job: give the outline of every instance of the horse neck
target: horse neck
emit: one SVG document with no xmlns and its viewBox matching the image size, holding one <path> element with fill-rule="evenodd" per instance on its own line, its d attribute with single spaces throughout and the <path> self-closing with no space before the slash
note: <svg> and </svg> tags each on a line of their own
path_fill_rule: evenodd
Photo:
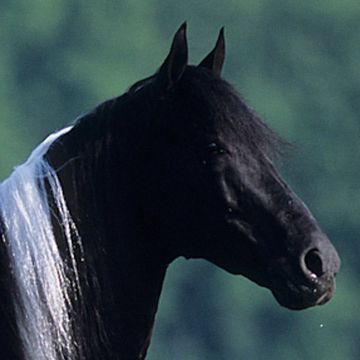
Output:
<svg viewBox="0 0 360 360">
<path fill-rule="evenodd" d="M 48 154 L 49 161 L 55 169 L 61 169 L 58 173 L 68 205 L 82 239 L 87 270 L 90 274 L 83 283 L 88 313 L 83 321 L 87 328 L 103 329 L 102 336 L 97 345 L 101 350 L 101 359 L 107 359 L 105 353 L 109 354 L 107 358 L 141 359 L 145 356 L 151 333 L 166 268 L 166 261 L 160 258 L 161 251 L 157 247 L 154 239 L 146 231 L 139 196 L 139 178 L 137 173 L 140 163 L 141 152 L 137 145 L 124 140 L 123 147 L 126 143 L 128 148 L 113 150 L 119 146 L 111 143 L 113 138 L 106 135 L 99 137 L 99 133 L 95 131 L 97 139 L 87 138 L 86 142 L 80 142 L 82 128 L 78 127 L 64 137 L 59 146 L 55 146 Z M 97 306 L 100 311 L 101 324 L 89 324 L 89 319 L 100 319 L 97 313 L 91 314 Z M 127 133 L 126 140 L 135 134 Z M 94 300 L 96 306 L 89 306 Z M 97 274 L 94 282 L 93 271 Z M 94 344 L 87 344 L 91 349 Z"/>
</svg>

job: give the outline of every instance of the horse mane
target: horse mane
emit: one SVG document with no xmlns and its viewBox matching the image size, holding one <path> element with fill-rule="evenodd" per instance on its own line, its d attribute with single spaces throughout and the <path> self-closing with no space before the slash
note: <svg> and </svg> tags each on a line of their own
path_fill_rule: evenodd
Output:
<svg viewBox="0 0 360 360">
<path fill-rule="evenodd" d="M 74 254 L 75 249 L 82 248 L 81 241 L 74 222 L 67 207 L 61 185 L 56 172 L 45 159 L 44 155 L 55 140 L 70 131 L 69 127 L 51 135 L 35 149 L 27 161 L 15 169 L 11 176 L 0 184 L 0 212 L 3 229 L 3 242 L 8 248 L 9 260 L 15 283 L 15 310 L 17 326 L 22 340 L 25 358 L 31 360 L 43 360 L 74 359 L 74 354 L 80 352 L 72 323 L 72 300 L 74 296 L 82 297 L 77 266 Z M 70 256 L 69 262 L 64 262 L 61 256 L 58 244 L 55 237 L 52 220 L 55 214 L 63 232 L 68 252 Z"/>
</svg>

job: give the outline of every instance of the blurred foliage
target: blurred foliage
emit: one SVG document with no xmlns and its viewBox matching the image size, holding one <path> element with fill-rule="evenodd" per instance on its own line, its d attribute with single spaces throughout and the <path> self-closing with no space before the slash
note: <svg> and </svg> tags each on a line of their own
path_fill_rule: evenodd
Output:
<svg viewBox="0 0 360 360">
<path fill-rule="evenodd" d="M 360 2 L 356 0 L 318 0 L 298 2 L 287 0 L 206 0 L 173 2 L 157 0 L 139 1 L 121 0 L 90 1 L 48 0 L 44 1 L 2 0 L 0 4 L 0 140 L 2 147 L 0 155 L 0 175 L 3 180 L 14 165 L 23 161 L 34 146 L 48 133 L 70 122 L 78 115 L 105 99 L 122 93 L 131 83 L 154 72 L 167 53 L 173 33 L 184 20 L 188 20 L 190 57 L 195 64 L 212 48 L 220 26 L 226 25 L 227 59 L 224 75 L 245 97 L 254 108 L 282 135 L 294 144 L 281 166 L 284 176 L 312 210 L 341 253 L 343 266 L 338 278 L 338 288 L 333 300 L 325 306 L 300 312 L 292 312 L 278 306 L 269 293 L 240 277 L 234 277 L 204 262 L 179 260 L 169 268 L 148 359 L 196 360 L 201 359 L 303 360 L 357 360 L 360 356 L 360 308 L 357 302 L 359 298 L 360 244 L 357 239 L 360 231 L 359 147 L 360 83 Z"/>
</svg>

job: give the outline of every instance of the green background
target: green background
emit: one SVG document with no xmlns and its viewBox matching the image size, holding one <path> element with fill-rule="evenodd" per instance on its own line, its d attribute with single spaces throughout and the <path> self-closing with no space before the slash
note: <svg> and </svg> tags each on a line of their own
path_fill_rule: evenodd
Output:
<svg viewBox="0 0 360 360">
<path fill-rule="evenodd" d="M 359 253 L 360 211 L 359 168 L 360 104 L 360 2 L 356 0 L 301 1 L 281 0 L 166 1 L 160 0 L 132 1 L 107 0 L 103 1 L 0 0 L 0 179 L 7 177 L 13 166 L 24 161 L 28 154 L 48 133 L 69 123 L 78 115 L 106 99 L 120 94 L 134 82 L 153 73 L 167 54 L 173 34 L 184 20 L 188 20 L 188 34 L 191 62 L 197 63 L 213 46 L 221 25 L 226 27 L 227 53 L 224 75 L 270 125 L 293 144 L 281 166 L 281 173 L 311 209 L 340 252 L 343 263 L 334 299 L 326 305 L 300 312 L 292 312 L 280 307 L 267 289 L 262 289 L 243 278 L 230 275 L 203 261 L 178 260 L 171 266 L 166 280 L 149 355 L 150 360 L 205 360 L 240 359 L 263 360 L 356 360 L 360 359 Z"/>
</svg>

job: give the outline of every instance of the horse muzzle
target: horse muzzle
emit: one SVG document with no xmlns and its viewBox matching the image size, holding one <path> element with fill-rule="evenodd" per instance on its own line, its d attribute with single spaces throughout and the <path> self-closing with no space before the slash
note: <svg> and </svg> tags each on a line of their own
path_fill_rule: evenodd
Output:
<svg viewBox="0 0 360 360">
<path fill-rule="evenodd" d="M 329 243 L 327 247 L 322 251 L 316 248 L 312 248 L 304 251 L 300 258 L 299 265 L 295 269 L 283 263 L 283 266 L 278 267 L 274 279 L 269 287 L 273 293 L 275 298 L 281 305 L 290 309 L 299 310 L 318 305 L 322 305 L 326 303 L 331 299 L 335 289 L 335 278 L 340 268 L 340 260 L 334 247 Z"/>
</svg>

